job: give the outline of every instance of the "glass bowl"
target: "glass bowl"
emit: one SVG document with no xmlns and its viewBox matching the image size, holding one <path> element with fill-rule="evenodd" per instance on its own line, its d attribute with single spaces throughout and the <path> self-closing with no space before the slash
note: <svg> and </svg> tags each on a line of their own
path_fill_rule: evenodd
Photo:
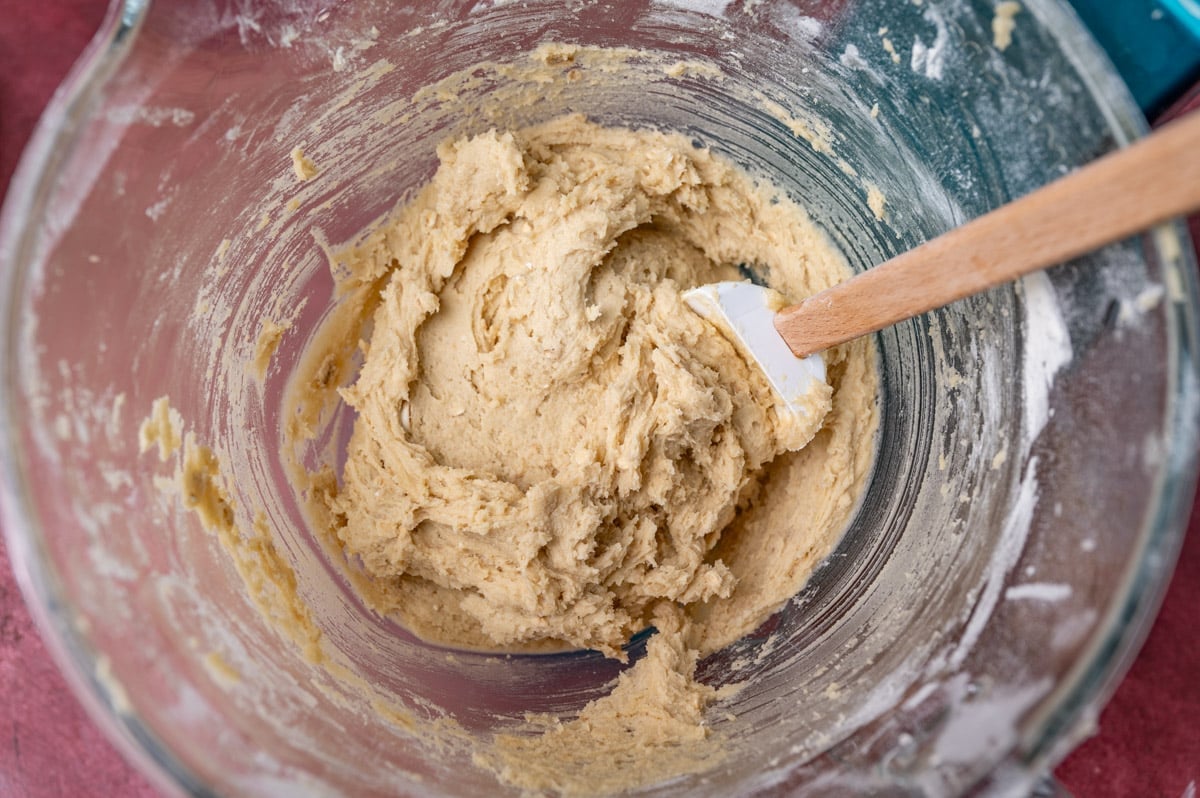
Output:
<svg viewBox="0 0 1200 798">
<path fill-rule="evenodd" d="M 11 555 L 28 602 L 55 656 L 97 721 L 163 789 L 192 794 L 358 795 L 516 793 L 472 761 L 475 742 L 535 711 L 567 717 L 605 690 L 622 666 L 591 652 L 512 656 L 447 650 L 422 643 L 361 605 L 308 525 L 285 473 L 291 455 L 311 463 L 330 452 L 285 450 L 284 386 L 336 299 L 324 252 L 390 211 L 432 175 L 442 138 L 578 112 L 607 123 L 680 130 L 776 182 L 806 206 L 855 267 L 863 270 L 1132 140 L 1145 127 L 1121 83 L 1064 2 L 1028 0 L 1004 48 L 992 2 L 871 0 L 431 3 L 272 1 L 253 5 L 130 0 L 118 4 L 44 117 L 8 195 L 0 227 L 4 402 L 3 519 Z M 1179 547 L 1197 473 L 1196 286 L 1185 232 L 1174 224 L 878 334 L 882 414 L 875 469 L 844 541 L 800 594 L 758 631 L 701 662 L 698 677 L 710 684 L 749 683 L 709 713 L 728 753 L 704 771 L 664 780 L 647 773 L 647 794 L 1023 794 L 1085 734 L 1148 629 Z M 268 562 L 211 533 L 163 486 L 172 466 L 139 449 L 139 426 L 165 394 L 194 439 L 210 446 L 228 474 L 229 511 L 279 556 Z M 300 635 L 257 607 L 274 588 L 268 565 L 292 574 L 312 620 Z M 505 69 L 548 41 L 582 46 L 557 77 L 533 90 Z M 269 314 L 289 321 L 263 379 L 247 368 Z M 320 179 L 297 184 L 290 153 L 298 145 L 323 169 Z M 349 419 L 343 411 L 322 420 L 334 456 Z M 591 48 L 634 48 L 615 71 Z"/>
</svg>

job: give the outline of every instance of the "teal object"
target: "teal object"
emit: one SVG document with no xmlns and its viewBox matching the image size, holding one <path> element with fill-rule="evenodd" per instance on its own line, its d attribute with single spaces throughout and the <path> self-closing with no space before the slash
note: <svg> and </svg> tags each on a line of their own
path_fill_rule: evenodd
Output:
<svg viewBox="0 0 1200 798">
<path fill-rule="evenodd" d="M 1080 17 L 1106 51 L 1147 117 L 1152 119 L 1168 107 L 1181 93 L 1200 80 L 1200 0 L 1070 0 Z"/>
</svg>

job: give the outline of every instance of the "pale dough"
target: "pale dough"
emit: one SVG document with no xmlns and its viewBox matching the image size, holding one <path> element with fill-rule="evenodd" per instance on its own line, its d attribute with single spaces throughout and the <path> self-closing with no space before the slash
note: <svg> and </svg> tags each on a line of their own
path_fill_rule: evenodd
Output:
<svg viewBox="0 0 1200 798">
<path fill-rule="evenodd" d="M 427 638 L 454 645 L 516 647 L 553 641 L 618 656 L 631 635 L 649 626 L 659 604 L 679 607 L 706 627 L 691 634 L 702 651 L 722 646 L 753 628 L 796 591 L 841 533 L 872 455 L 875 380 L 870 346 L 862 343 L 827 353 L 834 387 L 811 398 L 816 407 L 803 424 L 785 423 L 763 375 L 680 299 L 684 288 L 738 276 L 738 264 L 749 264 L 794 298 L 812 293 L 845 277 L 847 265 L 798 205 L 679 135 L 605 128 L 573 115 L 532 128 L 447 142 L 439 149 L 440 167 L 431 182 L 392 219 L 338 259 L 358 283 L 382 287 L 360 375 L 343 396 L 358 413 L 340 486 L 329 485 L 326 504 L 345 552 L 375 578 L 371 601 Z M 790 518 L 782 522 L 768 506 L 767 483 Z M 824 428 L 816 453 L 789 455 Z"/>
<path fill-rule="evenodd" d="M 993 45 L 997 50 L 1004 51 L 1011 45 L 1013 32 L 1015 28 L 1015 17 L 1021 11 L 1022 5 L 1014 0 L 1005 0 L 996 4 L 992 22 L 993 40 Z"/>
<path fill-rule="evenodd" d="M 292 383 L 287 438 L 298 445 L 325 439 L 337 386 L 357 416 L 340 475 L 328 465 L 295 476 L 313 519 L 345 558 L 347 577 L 368 605 L 428 640 L 452 646 L 530 651 L 563 646 L 589 647 L 621 659 L 631 635 L 654 626 L 646 652 L 608 694 L 582 707 L 575 720 L 532 717 L 478 745 L 473 760 L 511 786 L 564 793 L 613 793 L 713 767 L 731 750 L 705 719 L 709 704 L 726 694 L 694 679 L 697 661 L 752 631 L 794 595 L 837 543 L 855 508 L 874 458 L 878 383 L 872 344 L 861 340 L 825 353 L 830 385 L 807 397 L 811 412 L 800 422 L 780 415 L 769 384 L 720 331 L 685 306 L 680 293 L 689 287 L 740 276 L 743 264 L 791 299 L 808 296 L 849 276 L 845 260 L 797 203 L 682 135 L 604 127 L 571 115 L 535 127 L 447 141 L 439 148 L 440 168 L 417 196 L 347 250 L 331 255 L 340 298 Z"/>
</svg>

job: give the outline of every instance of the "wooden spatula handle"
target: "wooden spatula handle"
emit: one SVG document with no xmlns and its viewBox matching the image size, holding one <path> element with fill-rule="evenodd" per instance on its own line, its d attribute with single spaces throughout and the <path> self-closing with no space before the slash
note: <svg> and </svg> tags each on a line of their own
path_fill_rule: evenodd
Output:
<svg viewBox="0 0 1200 798">
<path fill-rule="evenodd" d="M 1195 112 L 1046 186 L 777 314 L 776 327 L 795 354 L 803 357 L 1101 247 L 1171 218 L 1200 208 L 1200 112 Z"/>
</svg>

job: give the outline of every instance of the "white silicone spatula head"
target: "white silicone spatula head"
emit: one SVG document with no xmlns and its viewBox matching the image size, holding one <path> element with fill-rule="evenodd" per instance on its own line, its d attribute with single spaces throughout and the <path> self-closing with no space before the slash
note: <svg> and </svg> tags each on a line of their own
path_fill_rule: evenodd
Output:
<svg viewBox="0 0 1200 798">
<path fill-rule="evenodd" d="M 746 360 L 758 366 L 788 411 L 802 417 L 811 411 L 811 402 L 805 400 L 826 383 L 825 362 L 819 353 L 802 358 L 795 356 L 774 326 L 775 314 L 786 305 L 786 300 L 779 292 L 747 282 L 719 282 L 684 291 L 683 297 L 692 309 L 715 326 L 732 341 Z"/>
</svg>

